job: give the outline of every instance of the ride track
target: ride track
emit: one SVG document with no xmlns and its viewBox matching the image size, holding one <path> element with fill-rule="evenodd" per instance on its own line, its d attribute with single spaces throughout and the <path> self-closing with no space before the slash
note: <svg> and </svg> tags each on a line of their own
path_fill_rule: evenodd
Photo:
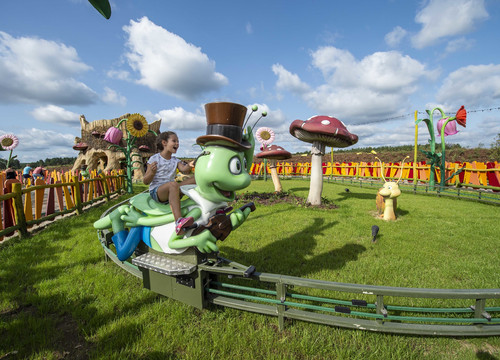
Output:
<svg viewBox="0 0 500 360">
<path fill-rule="evenodd" d="M 212 304 L 279 317 L 279 329 L 284 329 L 286 318 L 347 328 L 401 334 L 436 336 L 500 336 L 500 289 L 442 289 L 391 287 L 332 282 L 275 274 L 257 272 L 254 266 L 247 266 L 219 257 L 217 253 L 203 254 L 193 247 L 178 255 L 171 255 L 158 252 L 144 245 L 138 247 L 132 257 L 122 262 L 117 258 L 111 238 L 113 234 L 110 230 L 98 230 L 98 236 L 106 256 L 122 268 L 143 281 L 143 286 L 155 292 L 203 310 Z M 395 305 L 391 302 L 397 298 L 405 298 L 407 304 L 418 303 L 422 306 Z M 104 212 L 102 218 L 129 199 L 127 199 Z M 353 300 L 346 300 L 346 296 L 338 296 L 338 294 L 352 294 Z M 311 291 L 328 295 L 317 296 L 307 295 Z M 455 302 L 452 307 L 442 307 L 443 301 L 447 304 Z M 250 281 L 251 286 L 240 285 Z M 490 303 L 498 306 L 486 306 Z M 429 303 L 436 305 L 430 308 Z"/>
</svg>

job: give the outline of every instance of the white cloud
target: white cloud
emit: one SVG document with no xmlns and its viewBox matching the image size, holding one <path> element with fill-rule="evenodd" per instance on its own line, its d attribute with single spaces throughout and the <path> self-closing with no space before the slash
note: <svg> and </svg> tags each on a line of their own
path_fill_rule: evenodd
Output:
<svg viewBox="0 0 500 360">
<path fill-rule="evenodd" d="M 423 78 L 429 78 L 436 73 L 426 69 L 425 65 L 412 58 L 395 51 L 374 53 L 358 61 L 349 51 L 335 48 L 330 46 L 321 48 L 311 53 L 313 66 L 322 72 L 324 79 L 324 83 L 312 89 L 296 75 L 289 72 L 280 65 L 273 65 L 273 71 L 278 75 L 277 86 L 280 90 L 288 89 L 306 101 L 308 105 L 319 113 L 337 117 L 348 123 L 357 124 L 374 122 L 393 114 L 398 113 L 409 107 L 409 96 L 416 92 L 418 84 Z"/>
<path fill-rule="evenodd" d="M 34 118 L 40 121 L 71 126 L 80 126 L 79 115 L 63 108 L 55 105 L 46 105 L 48 106 L 39 107 L 33 110 L 31 113 Z"/>
<path fill-rule="evenodd" d="M 276 133 L 288 132 L 289 124 L 283 112 L 279 109 L 274 110 L 269 108 L 268 104 L 261 104 L 257 103 L 257 104 L 248 105 L 247 119 L 250 115 L 246 126 L 254 127 L 254 133 L 258 128 L 263 127 L 269 127 Z M 252 105 L 257 105 L 258 109 L 256 112 L 251 113 L 251 109 Z M 262 116 L 264 112 L 268 115 Z"/>
<path fill-rule="evenodd" d="M 107 76 L 113 79 L 117 79 L 121 80 L 130 81 L 130 74 L 128 71 L 122 70 L 110 70 L 107 72 Z"/>
<path fill-rule="evenodd" d="M 427 4 L 415 17 L 416 22 L 422 24 L 422 30 L 412 38 L 413 46 L 418 49 L 433 45 L 443 38 L 460 35 L 471 32 L 478 23 L 489 16 L 485 8 L 484 0 L 430 0 Z"/>
<path fill-rule="evenodd" d="M 92 68 L 81 62 L 75 49 L 60 43 L 32 37 L 23 37 L 15 38 L 4 32 L 0 32 L 0 103 L 10 103 L 23 102 L 28 103 L 47 102 L 57 104 L 76 104 L 81 105 L 93 103 L 97 100 L 97 94 L 85 84 L 76 80 L 75 76 Z"/>
<path fill-rule="evenodd" d="M 161 110 L 153 117 L 162 119 L 162 125 L 163 131 L 170 130 L 205 130 L 206 126 L 206 119 L 204 114 L 200 111 L 193 113 L 187 111 L 181 107 L 174 107 L 176 108 L 165 110 Z"/>
<path fill-rule="evenodd" d="M 277 90 L 286 90 L 296 94 L 301 94 L 306 92 L 309 90 L 309 86 L 300 80 L 299 76 L 290 72 L 284 68 L 281 64 L 272 64 L 272 70 L 278 77 L 276 84 Z"/>
<path fill-rule="evenodd" d="M 476 106 L 490 106 L 498 103 L 500 96 L 500 65 L 489 64 L 491 65 L 472 65 L 461 68 L 449 74 L 443 83 L 436 96 L 437 101 L 453 108 L 462 105 L 467 107 Z"/>
<path fill-rule="evenodd" d="M 400 26 L 396 26 L 391 32 L 385 35 L 385 41 L 389 46 L 393 47 L 397 47 L 405 36 L 407 35 L 407 31 L 401 27 Z"/>
<path fill-rule="evenodd" d="M 14 151 L 20 162 L 30 162 L 37 161 L 41 159 L 60 157 L 76 157 L 79 153 L 72 149 L 74 142 L 75 136 L 71 134 L 67 134 L 59 133 L 54 131 L 32 128 L 21 131 L 15 135 L 19 138 L 19 144 Z"/>
<path fill-rule="evenodd" d="M 447 45 L 445 50 L 446 54 L 450 54 L 459 51 L 464 51 L 469 50 L 474 46 L 475 42 L 474 40 L 470 40 L 463 37 L 460 38 L 456 39 L 455 39 L 449 42 Z"/>
<path fill-rule="evenodd" d="M 247 34 L 252 34 L 253 32 L 253 28 L 251 23 L 249 22 L 247 22 L 246 25 L 245 29 L 246 29 Z"/>
<path fill-rule="evenodd" d="M 127 102 L 127 99 L 114 90 L 111 89 L 107 87 L 104 88 L 105 92 L 103 96 L 102 95 L 102 100 L 107 103 L 112 103 L 119 104 L 123 106 L 125 106 Z"/>
<path fill-rule="evenodd" d="M 130 25 L 122 27 L 128 36 L 127 46 L 130 51 L 125 55 L 130 66 L 141 75 L 137 82 L 153 89 L 182 99 L 193 100 L 204 93 L 217 90 L 228 83 L 227 77 L 215 71 L 215 62 L 202 52 L 200 48 L 187 42 L 179 36 L 168 31 L 150 21 L 147 17 L 143 17 L 138 22 L 131 20 Z"/>
</svg>

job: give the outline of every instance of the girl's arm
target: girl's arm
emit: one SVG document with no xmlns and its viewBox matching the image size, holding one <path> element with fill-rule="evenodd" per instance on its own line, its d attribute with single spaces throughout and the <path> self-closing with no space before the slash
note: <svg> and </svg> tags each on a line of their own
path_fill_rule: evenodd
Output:
<svg viewBox="0 0 500 360">
<path fill-rule="evenodd" d="M 146 172 L 143 178 L 143 182 L 145 185 L 149 185 L 152 181 L 157 171 L 157 162 L 153 162 L 149 164 L 148 164 Z"/>
<path fill-rule="evenodd" d="M 183 161 L 179 161 L 177 167 L 181 173 L 182 173 L 186 175 L 190 174 L 192 170 L 194 167 L 194 161 L 187 163 Z"/>
</svg>

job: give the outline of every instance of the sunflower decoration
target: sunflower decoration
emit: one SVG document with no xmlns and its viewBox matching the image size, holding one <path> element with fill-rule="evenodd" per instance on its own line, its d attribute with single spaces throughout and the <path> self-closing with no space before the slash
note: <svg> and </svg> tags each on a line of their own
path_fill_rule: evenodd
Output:
<svg viewBox="0 0 500 360">
<path fill-rule="evenodd" d="M 18 146 L 19 142 L 18 138 L 15 135 L 11 134 L 5 134 L 7 135 L 2 135 L 0 138 L 0 142 L 2 150 L 12 150 L 16 147 Z"/>
<path fill-rule="evenodd" d="M 156 136 L 157 135 L 154 131 L 149 129 L 149 126 L 144 116 L 138 113 L 134 113 L 127 118 L 121 119 L 117 125 L 109 129 L 108 130 L 104 139 L 112 144 L 107 149 L 113 148 L 124 153 L 125 157 L 124 163 L 126 164 L 126 169 L 127 191 L 129 194 L 133 193 L 132 184 L 132 173 L 133 171 L 142 167 L 142 160 L 132 160 L 134 156 L 141 158 L 143 157 L 136 150 L 135 143 L 137 138 L 143 137 L 150 132 Z M 126 122 L 126 130 L 128 135 L 124 142 L 124 146 L 119 145 L 123 134 L 119 128 L 124 121 Z M 139 166 L 134 166 L 134 163 L 139 163 Z M 141 151 L 141 147 L 139 147 L 138 151 Z"/>
<path fill-rule="evenodd" d="M 12 151 L 18 146 L 19 142 L 18 137 L 12 134 L 6 134 L 1 136 L 0 137 L 0 150 L 3 151 L 10 151 L 9 157 L 6 166 L 8 169 L 10 166 L 10 162 L 17 157 L 17 155 L 13 157 L 12 156 Z"/>
<path fill-rule="evenodd" d="M 136 114 L 133 114 L 128 118 L 126 127 L 128 131 L 129 131 L 131 135 L 139 138 L 144 136 L 148 133 L 149 127 L 147 122 L 144 116 L 138 113 L 134 113 Z"/>
<path fill-rule="evenodd" d="M 273 142 L 275 138 L 275 134 L 273 130 L 267 127 L 262 127 L 257 130 L 256 135 L 257 140 L 262 144 L 262 149 L 264 149 L 268 146 Z"/>
</svg>

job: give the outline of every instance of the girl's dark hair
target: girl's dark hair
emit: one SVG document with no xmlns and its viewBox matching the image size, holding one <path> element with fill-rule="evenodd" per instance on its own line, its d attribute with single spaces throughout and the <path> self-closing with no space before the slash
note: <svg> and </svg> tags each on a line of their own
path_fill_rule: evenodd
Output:
<svg viewBox="0 0 500 360">
<path fill-rule="evenodd" d="M 10 168 L 6 170 L 6 179 L 16 179 L 17 175 L 16 171 Z"/>
<path fill-rule="evenodd" d="M 161 151 L 165 148 L 163 148 L 162 140 L 168 141 L 169 137 L 174 135 L 176 136 L 178 135 L 174 132 L 170 131 L 166 131 L 159 134 L 156 141 L 156 145 L 157 151 Z"/>
</svg>

